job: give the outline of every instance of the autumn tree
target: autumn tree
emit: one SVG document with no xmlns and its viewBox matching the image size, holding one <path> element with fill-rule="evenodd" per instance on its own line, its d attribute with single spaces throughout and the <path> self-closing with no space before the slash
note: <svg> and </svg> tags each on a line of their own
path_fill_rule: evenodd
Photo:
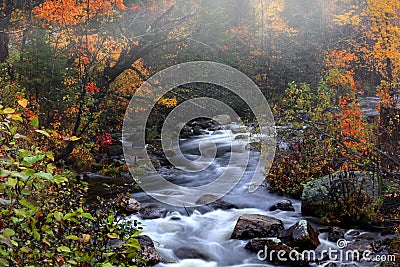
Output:
<svg viewBox="0 0 400 267">
<path fill-rule="evenodd" d="M 35 16 L 42 21 L 42 27 L 49 29 L 51 42 L 56 48 L 69 54 L 76 74 L 64 81 L 71 92 L 72 105 L 69 111 L 71 119 L 70 125 L 66 125 L 68 132 L 64 133 L 72 138 L 58 156 L 59 159 L 71 153 L 75 145 L 76 140 L 85 135 L 92 125 L 99 117 L 101 105 L 111 93 L 110 86 L 121 74 L 128 70 L 140 71 L 134 66 L 135 62 L 149 54 L 157 48 L 162 46 L 178 44 L 188 37 L 184 28 L 180 27 L 195 14 L 189 2 L 184 3 L 172 1 L 149 1 L 141 2 L 131 1 L 125 6 L 122 0 L 106 1 L 101 0 L 63 1 L 52 1 L 48 0 L 34 9 Z"/>
<path fill-rule="evenodd" d="M 399 18 L 400 2 L 396 0 L 390 1 L 383 1 L 371 0 L 363 2 L 346 0 L 346 5 L 341 8 L 341 12 L 337 13 L 334 19 L 335 24 L 341 27 L 346 34 L 340 44 L 341 48 L 353 51 L 360 59 L 359 72 L 368 73 L 368 75 L 358 74 L 363 78 L 365 85 L 370 85 L 376 87 L 377 94 L 381 99 L 381 104 L 390 105 L 395 105 L 394 95 L 398 94 L 398 90 L 400 65 L 400 54 L 399 56 L 400 37 Z M 365 79 L 369 76 L 371 79 Z"/>
</svg>

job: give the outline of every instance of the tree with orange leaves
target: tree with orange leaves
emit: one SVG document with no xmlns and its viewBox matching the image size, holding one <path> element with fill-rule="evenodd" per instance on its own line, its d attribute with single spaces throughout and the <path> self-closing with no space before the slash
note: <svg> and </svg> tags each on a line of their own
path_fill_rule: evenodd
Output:
<svg viewBox="0 0 400 267">
<path fill-rule="evenodd" d="M 70 54 L 76 72 L 75 76 L 69 79 L 68 83 L 76 104 L 72 106 L 70 112 L 73 117 L 69 134 L 79 138 L 86 133 L 94 121 L 98 119 L 99 109 L 106 98 L 111 94 L 110 85 L 123 73 L 128 70 L 140 71 L 133 65 L 139 60 L 161 46 L 178 43 L 187 38 L 187 34 L 174 35 L 178 26 L 182 27 L 187 20 L 193 16 L 189 2 L 177 5 L 175 1 L 150 1 L 127 5 L 121 0 L 113 0 L 109 1 L 101 0 L 47 0 L 32 11 L 42 23 L 42 27 L 49 30 L 53 45 L 58 49 Z M 72 152 L 75 142 L 70 140 L 67 145 L 56 158 L 60 159 Z M 187 10 L 183 16 L 176 11 Z"/>
</svg>

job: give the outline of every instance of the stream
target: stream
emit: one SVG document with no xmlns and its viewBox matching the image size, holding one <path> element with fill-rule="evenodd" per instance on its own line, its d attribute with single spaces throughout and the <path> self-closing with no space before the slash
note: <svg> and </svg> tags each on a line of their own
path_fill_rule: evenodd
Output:
<svg viewBox="0 0 400 267">
<path fill-rule="evenodd" d="M 248 190 L 248 185 L 255 171 L 260 155 L 256 150 L 245 150 L 248 139 L 234 140 L 240 134 L 234 134 L 229 130 L 218 130 L 207 134 L 180 140 L 180 149 L 187 159 L 194 160 L 200 158 L 199 144 L 205 141 L 214 143 L 217 148 L 216 157 L 207 168 L 198 172 L 190 172 L 173 168 L 167 168 L 163 167 L 160 171 L 163 177 L 169 181 L 181 186 L 199 186 L 209 183 L 225 171 L 233 153 L 243 154 L 244 159 L 249 152 L 249 159 L 241 181 L 222 199 L 235 205 L 238 209 L 220 210 L 214 210 L 206 206 L 185 208 L 171 206 L 161 203 L 145 193 L 136 193 L 131 195 L 144 206 L 151 205 L 158 205 L 166 207 L 169 212 L 165 218 L 144 220 L 133 214 L 130 219 L 140 221 L 144 227 L 144 234 L 151 237 L 159 254 L 168 263 L 161 263 L 155 266 L 188 266 L 192 267 L 199 266 L 277 266 L 258 260 L 257 254 L 247 251 L 244 247 L 247 241 L 230 239 L 234 227 L 239 216 L 246 214 L 259 214 L 271 216 L 280 219 L 287 228 L 299 221 L 304 219 L 308 220 L 315 229 L 322 226 L 316 218 L 301 216 L 301 204 L 299 200 L 290 199 L 296 211 L 269 211 L 270 207 L 280 201 L 288 198 L 280 195 L 269 193 L 265 187 L 260 187 L 251 194 Z M 336 244 L 328 241 L 326 233 L 322 233 L 318 236 L 322 244 L 317 248 L 317 252 L 330 247 L 337 249 Z M 379 239 L 381 234 L 366 232 L 361 234 L 367 234 L 373 239 Z M 326 262 L 322 265 L 313 263 L 309 266 L 324 266 Z M 354 266 L 369 266 L 362 263 Z M 202 164 L 202 162 L 196 162 L 193 164 Z M 231 168 L 239 168 L 235 166 Z"/>
</svg>

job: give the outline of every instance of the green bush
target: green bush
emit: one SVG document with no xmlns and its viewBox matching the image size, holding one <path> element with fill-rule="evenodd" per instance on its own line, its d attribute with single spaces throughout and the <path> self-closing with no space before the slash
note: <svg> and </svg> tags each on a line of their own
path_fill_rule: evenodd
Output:
<svg viewBox="0 0 400 267">
<path fill-rule="evenodd" d="M 141 259 L 140 246 L 135 236 L 139 233 L 140 228 L 137 224 L 123 223 L 124 217 L 115 213 L 123 208 L 124 199 L 122 196 L 113 200 L 101 200 L 88 206 L 85 200 L 87 185 L 73 178 L 73 174 L 59 168 L 53 163 L 54 157 L 52 152 L 44 152 L 33 144 L 38 142 L 39 138 L 51 138 L 45 131 L 37 129 L 37 120 L 33 119 L 29 125 L 22 120 L 24 116 L 15 109 L 0 107 L 0 262 L 0 266 L 142 266 L 146 263 Z"/>
</svg>

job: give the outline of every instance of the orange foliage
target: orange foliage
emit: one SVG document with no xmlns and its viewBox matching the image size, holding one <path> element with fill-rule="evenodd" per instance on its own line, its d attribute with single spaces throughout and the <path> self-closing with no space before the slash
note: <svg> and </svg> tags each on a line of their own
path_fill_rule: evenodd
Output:
<svg viewBox="0 0 400 267">
<path fill-rule="evenodd" d="M 49 0 L 36 7 L 33 11 L 37 18 L 45 21 L 50 24 L 67 25 L 74 25 L 87 22 L 89 20 L 96 19 L 99 15 L 112 14 L 114 10 L 123 10 L 127 9 L 122 0 L 82 0 L 78 1 L 74 0 Z"/>
<path fill-rule="evenodd" d="M 348 96 L 343 96 L 339 98 L 339 103 L 341 108 L 341 112 L 335 116 L 338 120 L 341 131 L 340 137 L 345 145 L 349 148 L 357 151 L 363 154 L 367 153 L 368 149 L 366 145 L 370 140 L 368 132 L 366 130 L 366 125 L 363 119 L 361 110 L 358 102 L 353 100 Z"/>
</svg>

